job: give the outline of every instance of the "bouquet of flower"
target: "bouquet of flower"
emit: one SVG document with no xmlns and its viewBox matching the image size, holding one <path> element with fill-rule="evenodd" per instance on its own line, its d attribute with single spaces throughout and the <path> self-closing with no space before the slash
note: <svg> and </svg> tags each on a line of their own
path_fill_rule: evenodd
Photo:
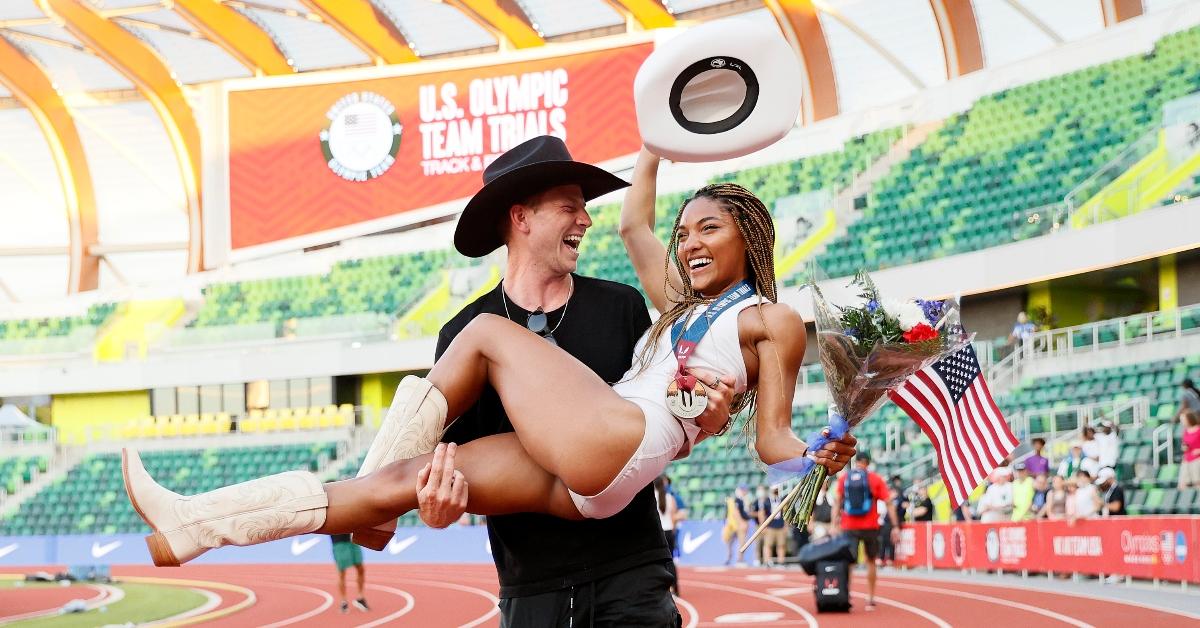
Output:
<svg viewBox="0 0 1200 628">
<path fill-rule="evenodd" d="M 914 300 L 883 303 L 877 288 L 866 273 L 859 272 L 849 284 L 858 290 L 859 305 L 840 307 L 829 303 L 815 283 L 811 284 L 819 353 L 830 397 L 830 423 L 828 428 L 810 435 L 806 441 L 813 452 L 827 442 L 839 439 L 882 406 L 888 392 L 901 386 L 909 377 L 934 362 L 962 348 L 970 339 L 958 325 L 958 311 L 953 302 Z M 774 476 L 783 473 L 802 478 L 782 505 L 784 519 L 797 526 L 806 525 L 827 475 L 827 470 L 806 456 L 774 465 L 769 469 Z"/>
</svg>

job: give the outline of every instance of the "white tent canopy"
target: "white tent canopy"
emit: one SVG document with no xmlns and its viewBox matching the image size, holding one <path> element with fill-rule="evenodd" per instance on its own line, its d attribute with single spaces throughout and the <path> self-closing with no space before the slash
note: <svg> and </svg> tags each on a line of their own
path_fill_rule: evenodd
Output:
<svg viewBox="0 0 1200 628">
<path fill-rule="evenodd" d="M 0 408 L 0 429 L 10 428 L 43 430 L 47 427 L 39 423 L 25 414 L 16 406 L 12 404 L 3 404 Z"/>
</svg>

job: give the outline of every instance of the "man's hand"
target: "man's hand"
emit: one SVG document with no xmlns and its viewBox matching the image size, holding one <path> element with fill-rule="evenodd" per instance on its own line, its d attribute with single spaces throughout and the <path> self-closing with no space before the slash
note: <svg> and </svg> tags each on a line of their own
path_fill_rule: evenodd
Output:
<svg viewBox="0 0 1200 628">
<path fill-rule="evenodd" d="M 707 405 L 704 411 L 696 420 L 697 425 L 705 432 L 711 435 L 719 434 L 726 426 L 731 419 L 730 414 L 730 405 L 734 392 L 735 379 L 731 376 L 720 374 L 704 369 L 689 369 L 688 372 L 698 378 L 707 390 Z M 714 383 L 720 383 L 713 387 Z"/>
<path fill-rule="evenodd" d="M 899 527 L 892 527 L 890 533 L 892 545 L 899 545 L 901 538 L 901 531 Z"/>
<path fill-rule="evenodd" d="M 430 528 L 444 528 L 456 522 L 466 511 L 468 495 L 468 484 L 463 474 L 454 467 L 455 444 L 442 444 L 435 449 L 432 460 L 419 471 L 416 483 L 420 519 Z"/>
<path fill-rule="evenodd" d="M 848 432 L 840 440 L 828 442 L 818 450 L 809 454 L 816 463 L 826 467 L 830 475 L 838 474 L 854 457 L 856 453 L 857 438 Z"/>
</svg>

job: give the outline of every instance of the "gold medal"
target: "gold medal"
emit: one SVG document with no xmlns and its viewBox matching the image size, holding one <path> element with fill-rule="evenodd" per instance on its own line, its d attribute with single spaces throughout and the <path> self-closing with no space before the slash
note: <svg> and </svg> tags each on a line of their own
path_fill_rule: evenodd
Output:
<svg viewBox="0 0 1200 628">
<path fill-rule="evenodd" d="M 689 390 L 685 388 L 681 389 L 676 379 L 672 378 L 667 388 L 666 395 L 666 405 L 670 412 L 675 416 L 682 419 L 695 419 L 703 413 L 708 404 L 708 393 L 706 387 L 696 378 L 694 387 Z"/>
</svg>

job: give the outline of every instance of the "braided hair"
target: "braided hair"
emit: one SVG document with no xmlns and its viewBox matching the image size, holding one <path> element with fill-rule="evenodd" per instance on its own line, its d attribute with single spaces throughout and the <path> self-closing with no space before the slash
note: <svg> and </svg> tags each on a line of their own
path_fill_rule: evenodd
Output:
<svg viewBox="0 0 1200 628">
<path fill-rule="evenodd" d="M 678 256 L 679 240 L 678 231 L 684 211 L 690 202 L 700 198 L 710 199 L 731 215 L 744 241 L 748 266 L 748 280 L 754 287 L 761 306 L 764 297 L 771 302 L 777 302 L 778 298 L 774 264 L 775 227 L 769 211 L 763 202 L 743 186 L 731 183 L 717 183 L 702 187 L 683 203 L 677 212 L 667 245 L 665 295 L 673 305 L 651 327 L 639 359 L 644 368 L 649 363 L 651 354 L 664 333 L 676 322 L 686 316 L 698 304 L 710 303 L 713 299 L 703 297 L 694 290 L 684 261 Z M 748 417 L 753 416 L 757 389 L 752 388 L 733 397 L 730 410 L 733 415 L 749 408 Z M 683 291 L 678 290 L 670 281 L 670 266 L 673 262 L 683 283 Z M 746 420 L 746 428 L 752 429 L 753 421 Z"/>
</svg>

